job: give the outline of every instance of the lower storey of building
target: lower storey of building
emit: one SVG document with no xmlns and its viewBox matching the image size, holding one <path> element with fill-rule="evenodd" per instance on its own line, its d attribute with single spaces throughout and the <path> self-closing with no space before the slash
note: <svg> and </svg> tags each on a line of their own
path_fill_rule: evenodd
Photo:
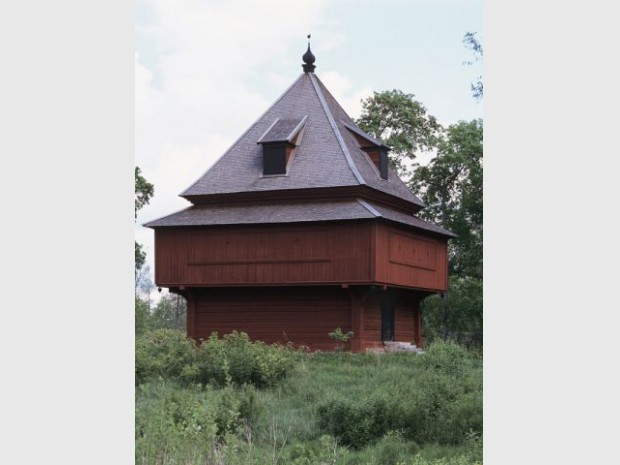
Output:
<svg viewBox="0 0 620 465">
<path fill-rule="evenodd" d="M 409 342 L 423 348 L 420 302 L 430 293 L 377 286 L 305 286 L 291 287 L 187 288 L 179 292 L 187 299 L 188 315 L 188 335 L 197 340 L 207 338 L 216 331 L 220 336 L 235 331 L 247 333 L 250 338 L 268 343 L 292 344 L 312 350 L 333 350 L 340 348 L 357 352 L 381 348 L 386 341 Z M 339 327 L 343 334 L 352 331 L 353 335 L 349 341 L 343 344 L 328 335 Z"/>
</svg>

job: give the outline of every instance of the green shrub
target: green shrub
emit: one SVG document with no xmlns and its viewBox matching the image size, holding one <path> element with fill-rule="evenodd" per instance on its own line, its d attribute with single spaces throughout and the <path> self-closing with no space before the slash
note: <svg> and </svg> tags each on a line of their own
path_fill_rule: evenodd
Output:
<svg viewBox="0 0 620 465">
<path fill-rule="evenodd" d="M 241 423 L 239 418 L 240 414 L 239 409 L 240 403 L 239 399 L 235 396 L 235 391 L 229 386 L 219 391 L 218 390 L 219 398 L 213 410 L 215 414 L 215 420 L 217 427 L 217 433 L 218 437 L 224 437 L 235 432 L 237 428 Z"/>
<path fill-rule="evenodd" d="M 466 454 L 440 458 L 429 460 L 425 458 L 420 454 L 416 454 L 411 461 L 404 462 L 400 462 L 396 465 L 482 465 L 482 460 L 478 460 Z"/>
<path fill-rule="evenodd" d="M 332 332 L 328 333 L 328 335 L 332 340 L 336 341 L 335 348 L 337 352 L 342 352 L 346 344 L 354 335 L 354 331 L 348 331 L 347 333 L 343 333 L 340 327 L 338 327 Z"/>
<path fill-rule="evenodd" d="M 410 457 L 420 449 L 415 442 L 404 442 L 403 440 L 396 437 L 386 437 L 375 446 L 376 464 L 379 465 L 392 465 L 405 462 Z"/>
<path fill-rule="evenodd" d="M 245 385 L 236 390 L 236 395 L 239 401 L 238 406 L 239 418 L 248 426 L 253 428 L 256 424 L 260 416 L 264 410 L 263 402 L 259 396 L 254 386 L 250 385 Z"/>
<path fill-rule="evenodd" d="M 346 451 L 338 445 L 334 438 L 328 435 L 325 435 L 315 440 L 302 443 L 294 444 L 284 449 L 281 459 L 278 463 L 289 465 L 314 465 L 321 464 L 327 465 L 335 464 L 338 460 Z"/>
<path fill-rule="evenodd" d="M 273 385 L 285 376 L 293 368 L 293 353 L 285 347 L 274 345 L 269 346 L 259 341 L 251 342 L 245 333 L 234 332 L 219 338 L 215 332 L 207 340 L 203 342 L 198 351 L 196 361 L 199 373 L 198 381 L 205 383 L 209 382 L 222 386 L 230 382 L 237 385 L 250 384 L 260 387 Z"/>
<path fill-rule="evenodd" d="M 136 415 L 135 419 L 136 445 L 136 462 L 157 463 L 164 457 L 173 457 L 179 463 L 211 463 L 207 459 L 254 421 L 262 408 L 254 387 L 248 385 L 236 390 L 230 386 L 220 389 L 198 386 L 184 387 L 165 381 L 142 384 L 136 388 Z"/>
<path fill-rule="evenodd" d="M 334 436 L 344 445 L 357 449 L 364 447 L 371 443 L 376 439 L 383 436 L 391 422 L 390 409 L 386 400 L 378 396 L 374 396 L 366 399 L 353 401 L 349 398 L 339 397 L 332 397 L 318 407 L 317 412 L 321 430 Z"/>
<path fill-rule="evenodd" d="M 453 376 L 461 376 L 464 372 L 465 365 L 470 357 L 466 349 L 462 346 L 450 340 L 446 341 L 439 339 L 429 345 L 425 352 L 425 356 L 420 358 L 422 366 L 438 372 L 444 373 Z"/>
<path fill-rule="evenodd" d="M 137 384 L 156 379 L 173 379 L 184 384 L 213 384 L 219 386 L 251 384 L 258 387 L 273 385 L 286 376 L 293 367 L 293 353 L 288 348 L 274 345 L 270 346 L 260 342 L 251 342 L 247 334 L 234 332 L 219 339 L 216 332 L 198 347 L 181 332 L 169 329 L 159 329 L 144 334 L 136 339 L 135 371 Z"/>
<path fill-rule="evenodd" d="M 175 456 L 178 460 L 191 463 L 209 455 L 216 444 L 217 433 L 216 410 L 218 401 L 216 396 L 209 392 L 201 392 L 197 390 L 179 389 L 164 383 L 140 385 L 136 390 L 135 445 L 136 463 L 160 463 L 168 456 Z"/>
<path fill-rule="evenodd" d="M 188 339 L 182 332 L 169 329 L 159 329 L 145 333 L 136 339 L 135 360 L 135 372 L 136 384 L 142 383 L 147 380 L 161 378 L 165 379 L 180 378 L 194 362 L 196 352 L 194 343 Z"/>
<path fill-rule="evenodd" d="M 468 432 L 482 433 L 482 390 L 467 390 L 467 385 L 478 386 L 473 382 L 465 383 L 465 374 L 459 378 L 442 372 L 448 365 L 450 373 L 454 373 L 454 366 L 445 363 L 436 369 L 426 368 L 421 370 L 410 380 L 404 383 L 396 384 L 384 383 L 379 390 L 360 396 L 332 396 L 317 406 L 318 426 L 321 432 L 334 435 L 344 445 L 359 449 L 370 445 L 390 431 L 399 431 L 404 439 L 421 443 L 436 443 L 450 445 L 462 444 L 466 439 Z M 480 376 L 476 370 L 472 376 Z"/>
</svg>

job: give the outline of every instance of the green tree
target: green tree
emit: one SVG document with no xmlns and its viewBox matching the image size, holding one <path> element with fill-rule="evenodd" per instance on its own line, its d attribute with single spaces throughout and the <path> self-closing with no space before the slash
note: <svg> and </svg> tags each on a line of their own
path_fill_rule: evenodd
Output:
<svg viewBox="0 0 620 465">
<path fill-rule="evenodd" d="M 154 186 L 145 179 L 141 174 L 140 168 L 136 166 L 135 169 L 135 217 L 137 220 L 137 212 L 146 205 L 147 205 L 154 194 Z M 142 248 L 142 245 L 135 241 L 135 264 L 136 278 L 139 271 L 145 263 L 146 255 Z"/>
<path fill-rule="evenodd" d="M 415 99 L 413 94 L 407 94 L 399 90 L 375 92 L 372 96 L 362 101 L 362 116 L 355 122 L 359 127 L 372 136 L 380 139 L 390 148 L 389 157 L 392 165 L 402 177 L 410 177 L 415 164 L 416 154 L 420 152 L 428 152 L 435 148 L 442 132 L 442 128 L 434 116 L 430 115 L 424 105 Z"/>
<path fill-rule="evenodd" d="M 136 294 L 135 297 L 135 332 L 136 336 L 142 334 L 151 328 L 151 319 L 148 302 L 147 302 L 142 299 Z"/>
<path fill-rule="evenodd" d="M 148 204 L 154 193 L 154 186 L 150 183 L 142 176 L 140 168 L 136 166 L 135 169 L 135 216 L 137 219 L 137 212 L 146 205 Z"/>
<path fill-rule="evenodd" d="M 151 328 L 150 300 L 141 298 L 139 292 L 149 292 L 153 286 L 149 275 L 150 271 L 147 265 L 145 265 L 146 255 L 142 248 L 142 245 L 135 241 L 135 331 L 136 335 L 141 334 L 145 331 Z M 154 186 L 150 183 L 142 176 L 140 168 L 135 166 L 135 220 L 139 210 L 148 204 L 154 193 Z"/>
<path fill-rule="evenodd" d="M 186 326 L 186 300 L 179 295 L 167 293 L 162 295 L 159 301 L 153 310 L 151 316 L 151 320 L 153 328 L 166 328 L 180 330 L 184 330 Z"/>
<path fill-rule="evenodd" d="M 430 329 L 437 325 L 438 319 L 432 317 L 433 313 L 441 315 L 442 336 L 446 338 L 451 335 L 462 340 L 466 335 L 476 334 L 474 338 L 464 342 L 481 343 L 482 325 L 483 221 L 483 120 L 474 120 L 469 122 L 462 121 L 447 128 L 445 137 L 438 143 L 437 154 L 427 165 L 418 167 L 410 182 L 427 206 L 421 213 L 421 217 L 439 224 L 458 235 L 449 241 L 449 257 L 450 289 L 440 302 L 430 299 L 425 304 L 425 314 L 429 317 Z"/>
<path fill-rule="evenodd" d="M 439 338 L 445 338 L 446 325 L 450 338 L 460 343 L 469 346 L 483 347 L 483 280 L 480 278 L 451 275 L 449 283 L 449 292 L 445 296 L 433 295 L 424 300 L 423 320 L 424 334 L 425 339 L 429 342 Z M 446 316 L 446 308 L 450 309 Z"/>
<path fill-rule="evenodd" d="M 483 201 L 483 121 L 480 119 L 467 122 L 462 121 L 448 127 L 445 137 L 439 142 L 436 155 L 427 165 L 418 167 L 410 182 L 411 187 L 418 193 L 426 205 L 425 209 L 420 212 L 420 216 L 434 222 L 455 233 L 458 237 L 450 240 L 450 273 L 460 276 L 482 277 Z"/>
</svg>

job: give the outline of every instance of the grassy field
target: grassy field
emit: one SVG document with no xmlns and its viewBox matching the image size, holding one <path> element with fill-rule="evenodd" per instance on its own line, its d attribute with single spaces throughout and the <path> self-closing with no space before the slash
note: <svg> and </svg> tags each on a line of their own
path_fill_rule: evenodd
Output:
<svg viewBox="0 0 620 465">
<path fill-rule="evenodd" d="M 187 344 L 182 335 L 170 331 L 139 337 L 136 352 L 136 464 L 194 464 L 391 465 L 461 465 L 482 463 L 482 358 L 455 344 L 442 342 L 430 346 L 425 355 L 395 354 L 304 353 L 252 343 L 241 335 L 208 341 L 199 349 Z"/>
</svg>

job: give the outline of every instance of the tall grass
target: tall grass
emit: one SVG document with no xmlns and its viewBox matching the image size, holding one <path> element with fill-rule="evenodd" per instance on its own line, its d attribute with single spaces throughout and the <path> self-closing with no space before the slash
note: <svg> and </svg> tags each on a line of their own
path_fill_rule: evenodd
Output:
<svg viewBox="0 0 620 465">
<path fill-rule="evenodd" d="M 251 385 L 233 381 L 230 376 L 222 383 L 214 377 L 192 383 L 180 375 L 166 378 L 160 374 L 138 382 L 136 410 L 136 463 L 189 464 L 283 464 L 304 465 L 329 463 L 336 465 L 412 464 L 455 465 L 482 463 L 482 359 L 453 343 L 438 342 L 428 348 L 426 355 L 402 354 L 302 353 L 279 347 L 278 357 L 288 360 L 286 372 L 269 383 L 252 383 L 252 376 L 245 376 Z M 236 342 L 244 347 L 236 352 L 236 362 L 229 352 L 235 347 L 223 349 L 223 356 L 231 366 L 248 366 L 253 349 L 240 339 Z M 201 426 L 202 436 L 193 438 L 192 420 Z M 162 439 L 167 428 L 173 433 Z"/>
</svg>

